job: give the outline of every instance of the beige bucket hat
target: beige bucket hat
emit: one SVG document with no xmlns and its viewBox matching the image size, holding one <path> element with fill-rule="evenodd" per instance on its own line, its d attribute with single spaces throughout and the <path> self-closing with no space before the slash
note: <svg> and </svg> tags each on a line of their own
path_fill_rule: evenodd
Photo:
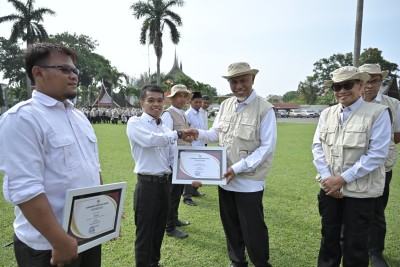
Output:
<svg viewBox="0 0 400 267">
<path fill-rule="evenodd" d="M 360 72 L 358 68 L 353 66 L 344 66 L 346 67 L 342 67 L 335 70 L 331 73 L 332 77 L 332 80 L 329 80 L 324 83 L 324 88 L 326 89 L 331 87 L 333 83 L 338 83 L 343 82 L 349 80 L 361 80 L 364 84 L 370 79 L 370 75 L 364 72 Z"/>
<path fill-rule="evenodd" d="M 381 71 L 381 66 L 378 64 L 365 64 L 359 67 L 360 72 L 365 72 L 371 75 L 372 74 L 377 74 L 382 76 L 382 80 L 385 79 L 389 72 L 390 71 Z"/>
<path fill-rule="evenodd" d="M 233 63 L 228 66 L 228 74 L 225 76 L 221 76 L 226 79 L 227 79 L 240 76 L 243 75 L 250 74 L 255 75 L 260 71 L 256 69 L 251 69 L 249 64 L 245 62 L 236 62 L 238 63 Z"/>
<path fill-rule="evenodd" d="M 186 94 L 186 98 L 191 99 L 192 95 L 185 85 L 180 84 L 176 84 L 178 85 L 174 85 L 171 89 L 171 91 L 170 95 L 166 96 L 167 98 L 171 98 L 175 96 L 178 93 L 184 93 Z"/>
</svg>

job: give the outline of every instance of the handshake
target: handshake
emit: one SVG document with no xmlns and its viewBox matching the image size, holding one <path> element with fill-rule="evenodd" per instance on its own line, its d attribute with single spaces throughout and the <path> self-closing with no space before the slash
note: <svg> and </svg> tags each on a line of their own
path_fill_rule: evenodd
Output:
<svg viewBox="0 0 400 267">
<path fill-rule="evenodd" d="M 197 129 L 191 128 L 190 129 L 186 129 L 180 130 L 178 131 L 178 135 L 179 139 L 181 139 L 187 142 L 191 142 L 190 143 L 198 139 L 198 134 L 199 134 Z"/>
</svg>

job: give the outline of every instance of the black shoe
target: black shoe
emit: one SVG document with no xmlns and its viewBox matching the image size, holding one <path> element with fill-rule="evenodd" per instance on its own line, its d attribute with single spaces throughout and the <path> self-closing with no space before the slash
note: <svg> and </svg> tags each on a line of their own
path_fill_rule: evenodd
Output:
<svg viewBox="0 0 400 267">
<path fill-rule="evenodd" d="M 188 234 L 184 232 L 177 228 L 173 229 L 175 230 L 170 231 L 166 231 L 166 234 L 169 236 L 181 239 L 189 237 L 188 236 Z"/>
<path fill-rule="evenodd" d="M 194 193 L 193 196 L 194 197 L 201 197 L 205 196 L 205 193 L 199 192 L 198 191 Z"/>
<path fill-rule="evenodd" d="M 188 205 L 191 206 L 197 206 L 197 204 L 191 199 L 183 199 L 183 202 Z"/>
<path fill-rule="evenodd" d="M 188 221 L 182 221 L 178 219 L 175 223 L 175 226 L 179 227 L 182 226 L 186 226 L 190 224 L 190 222 Z"/>
<path fill-rule="evenodd" d="M 371 264 L 372 267 L 389 267 L 389 266 L 382 254 L 378 253 L 377 254 L 373 254 L 370 256 Z"/>
</svg>

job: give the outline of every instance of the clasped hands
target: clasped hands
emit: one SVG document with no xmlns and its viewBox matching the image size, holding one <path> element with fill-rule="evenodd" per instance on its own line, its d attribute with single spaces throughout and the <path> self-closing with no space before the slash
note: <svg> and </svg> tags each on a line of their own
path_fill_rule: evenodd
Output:
<svg viewBox="0 0 400 267">
<path fill-rule="evenodd" d="M 196 140 L 197 140 L 198 136 L 198 130 L 196 129 L 190 128 L 192 129 L 186 129 L 180 130 L 182 134 L 181 137 L 181 139 L 187 142 L 192 142 Z"/>
<path fill-rule="evenodd" d="M 346 183 L 346 182 L 342 176 L 331 176 L 326 179 L 322 180 L 321 183 L 326 194 L 327 195 L 337 199 L 342 198 L 343 198 L 343 194 L 340 191 L 340 190 Z"/>
</svg>

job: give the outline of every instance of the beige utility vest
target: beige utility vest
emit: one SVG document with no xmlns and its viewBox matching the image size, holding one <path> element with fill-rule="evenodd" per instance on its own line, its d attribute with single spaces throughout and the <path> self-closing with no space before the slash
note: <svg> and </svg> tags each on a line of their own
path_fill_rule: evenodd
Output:
<svg viewBox="0 0 400 267">
<path fill-rule="evenodd" d="M 239 113 L 236 112 L 236 98 L 234 97 L 225 100 L 221 105 L 219 114 L 220 114 L 218 126 L 219 132 L 219 145 L 225 147 L 227 151 L 227 161 L 228 167 L 231 166 L 249 155 L 261 145 L 260 134 L 260 126 L 262 118 L 272 107 L 272 105 L 257 95 L 256 98 L 252 101 Z M 258 166 L 254 172 L 239 173 L 235 177 L 244 179 L 257 180 L 265 180 L 268 173 L 271 167 L 273 155 L 270 155 L 267 159 Z"/>
<path fill-rule="evenodd" d="M 361 156 L 366 154 L 369 146 L 372 125 L 387 107 L 377 104 L 363 102 L 357 109 L 353 111 L 345 123 L 341 126 L 339 121 L 341 105 L 340 104 L 324 110 L 321 116 L 325 119 L 323 126 L 320 130 L 320 138 L 327 163 L 333 176 L 339 176 L 345 171 L 350 168 L 359 160 Z M 368 198 L 381 196 L 383 192 L 385 176 L 384 171 L 384 166 L 382 165 L 363 177 L 360 177 L 352 182 L 345 184 L 342 190 L 344 196 L 359 198 Z"/>
<path fill-rule="evenodd" d="M 389 107 L 391 114 L 392 127 L 391 130 L 391 140 L 389 148 L 389 153 L 385 161 L 385 171 L 387 172 L 391 170 L 396 162 L 398 157 L 398 154 L 397 147 L 394 141 L 394 119 L 397 114 L 396 113 L 397 106 L 400 104 L 400 101 L 394 98 L 385 95 L 381 95 L 381 100 L 380 104 Z"/>
<path fill-rule="evenodd" d="M 173 122 L 173 129 L 171 130 L 179 130 L 188 129 L 191 127 L 190 126 L 187 119 L 182 117 L 182 115 L 177 112 L 171 107 L 164 111 L 167 112 L 171 115 Z M 180 146 L 191 146 L 191 142 L 187 142 L 181 139 L 178 139 L 177 141 L 177 145 Z M 183 116 L 185 116 L 184 113 Z"/>
</svg>

